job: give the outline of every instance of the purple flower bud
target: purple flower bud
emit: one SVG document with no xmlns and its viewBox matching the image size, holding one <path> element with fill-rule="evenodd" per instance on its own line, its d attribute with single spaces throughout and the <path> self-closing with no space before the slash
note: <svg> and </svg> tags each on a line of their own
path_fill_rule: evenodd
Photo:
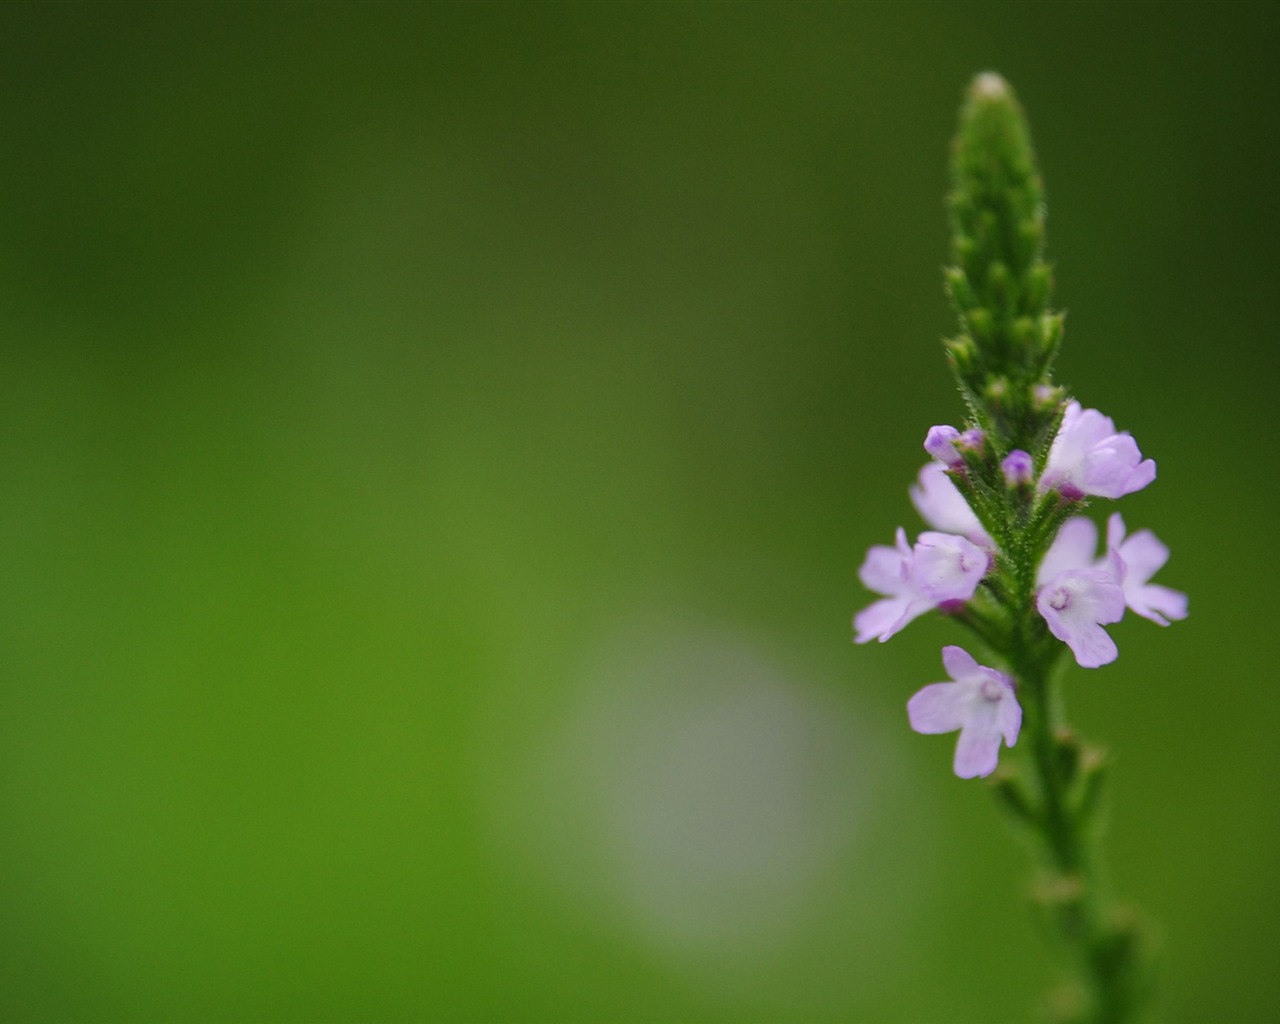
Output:
<svg viewBox="0 0 1280 1024">
<path fill-rule="evenodd" d="M 1006 481 L 1010 488 L 1030 483 L 1033 473 L 1033 461 L 1029 453 L 1019 449 L 1015 449 L 1002 461 L 1001 466 Z"/>
<path fill-rule="evenodd" d="M 1055 405 L 1061 398 L 1063 394 L 1062 389 L 1054 385 L 1041 384 L 1034 386 L 1032 394 L 1035 405 L 1042 409 L 1047 409 Z"/>
<path fill-rule="evenodd" d="M 945 425 L 936 425 L 929 429 L 924 444 L 925 451 L 936 460 L 949 467 L 962 464 L 962 458 L 956 450 L 954 444 L 961 437 L 960 432 L 953 427 Z"/>
<path fill-rule="evenodd" d="M 972 428 L 963 432 L 955 443 L 956 450 L 981 453 L 985 443 L 985 434 L 981 429 Z"/>
</svg>

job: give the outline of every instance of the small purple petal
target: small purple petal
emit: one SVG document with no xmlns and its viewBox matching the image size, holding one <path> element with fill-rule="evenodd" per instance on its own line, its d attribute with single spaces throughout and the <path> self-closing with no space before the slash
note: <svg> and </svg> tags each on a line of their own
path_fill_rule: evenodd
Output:
<svg viewBox="0 0 1280 1024">
<path fill-rule="evenodd" d="M 1136 443 L 1127 433 L 1115 435 L 1096 444 L 1090 448 L 1077 471 L 1078 475 L 1076 482 L 1085 493 L 1110 498 L 1117 498 L 1141 489 L 1155 479 L 1155 463 L 1151 460 L 1143 461 Z"/>
<path fill-rule="evenodd" d="M 1117 512 L 1108 516 L 1106 535 L 1106 542 L 1108 549 L 1117 549 L 1123 543 L 1126 533 L 1126 528 L 1121 513 Z"/>
<path fill-rule="evenodd" d="M 1011 681 L 1006 681 L 1009 691 L 1009 698 L 1001 700 L 997 715 L 997 725 L 1008 747 L 1014 747 L 1019 733 L 1022 720 L 1022 710 L 1014 695 Z"/>
<path fill-rule="evenodd" d="M 1189 603 L 1187 594 L 1156 584 L 1149 584 L 1132 589 L 1125 588 L 1126 601 L 1130 609 L 1139 615 L 1162 626 L 1187 618 Z"/>
<path fill-rule="evenodd" d="M 1119 552 L 1126 566 L 1130 577 L 1144 583 L 1165 565 L 1169 557 L 1169 549 L 1149 530 L 1141 530 L 1125 538 L 1124 523 L 1118 513 L 1112 516 L 1108 526 L 1108 547 L 1113 548 Z"/>
<path fill-rule="evenodd" d="M 1185 619 L 1188 613 L 1188 600 L 1185 594 L 1147 581 L 1168 561 L 1169 550 L 1150 530 L 1141 530 L 1126 539 L 1124 522 L 1117 512 L 1111 516 L 1108 523 L 1108 546 L 1110 558 L 1124 567 L 1122 586 L 1127 606 L 1137 614 L 1163 626 L 1169 625 L 1170 621 Z"/>
<path fill-rule="evenodd" d="M 866 643 L 873 639 L 885 640 L 901 629 L 912 604 L 912 599 L 905 597 L 892 597 L 877 601 L 854 615 L 855 643 Z"/>
<path fill-rule="evenodd" d="M 1049 549 L 1043 558 L 1037 574 L 1037 584 L 1041 585 L 1066 570 L 1093 568 L 1097 545 L 1097 527 L 1089 518 L 1078 516 L 1069 519 L 1063 524 Z"/>
<path fill-rule="evenodd" d="M 855 643 L 865 643 L 877 638 L 882 644 L 912 621 L 935 607 L 935 602 L 918 596 L 888 598 L 874 603 L 854 616 Z"/>
<path fill-rule="evenodd" d="M 968 652 L 956 645 L 948 645 L 942 649 L 942 657 L 943 665 L 952 680 L 958 681 L 972 678 L 980 675 L 982 668 Z"/>
<path fill-rule="evenodd" d="M 1082 623 L 1069 634 L 1065 633 L 1059 637 L 1070 647 L 1077 660 L 1077 664 L 1085 668 L 1097 668 L 1115 661 L 1118 656 L 1118 649 L 1114 641 L 1101 626 L 1090 623 Z"/>
<path fill-rule="evenodd" d="M 997 766 L 1001 736 L 994 713 L 979 712 L 973 714 L 961 731 L 956 747 L 953 768 L 956 775 L 961 778 L 984 777 L 991 774 Z"/>
<path fill-rule="evenodd" d="M 954 731 L 961 728 L 966 722 L 970 700 L 966 689 L 954 683 L 934 683 L 926 686 L 911 697 L 907 705 L 909 720 L 913 730 L 922 734 L 940 734 Z"/>
<path fill-rule="evenodd" d="M 1156 464 L 1152 459 L 1146 459 L 1139 464 L 1123 482 L 1121 495 L 1135 492 L 1144 488 L 1154 481 L 1157 475 Z"/>
<path fill-rule="evenodd" d="M 910 486 L 910 497 L 918 512 L 928 525 L 941 532 L 963 535 L 973 542 L 985 547 L 994 547 L 993 543 L 944 467 L 937 462 L 930 462 L 920 469 L 916 483 Z"/>
<path fill-rule="evenodd" d="M 990 556 L 986 551 L 962 537 L 930 531 L 921 534 L 914 548 L 913 577 L 919 592 L 936 602 L 955 600 L 965 601 L 971 598 L 990 565 Z"/>
<path fill-rule="evenodd" d="M 860 581 L 871 591 L 884 595 L 895 595 L 903 592 L 906 588 L 906 578 L 909 567 L 909 558 L 905 560 L 899 550 L 882 545 L 877 545 L 870 548 L 858 573 Z"/>
</svg>

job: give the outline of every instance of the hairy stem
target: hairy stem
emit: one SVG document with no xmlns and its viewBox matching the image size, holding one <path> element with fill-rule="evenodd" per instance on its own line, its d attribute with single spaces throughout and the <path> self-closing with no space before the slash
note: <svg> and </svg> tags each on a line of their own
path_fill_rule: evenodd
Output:
<svg viewBox="0 0 1280 1024">
<path fill-rule="evenodd" d="M 1041 870 L 1032 897 L 1054 939 L 1072 963 L 1075 977 L 1051 1007 L 1056 1019 L 1084 1024 L 1118 1024 L 1133 1020 L 1141 1005 L 1145 987 L 1141 937 L 1134 921 L 1112 903 L 1107 893 L 1097 847 L 1096 813 L 1105 760 L 1100 750 L 1083 744 L 1064 724 L 1055 690 L 1053 655 L 1038 657 L 1029 649 L 1022 658 L 1012 658 L 1025 712 L 1026 761 L 1037 795 L 1026 811 Z"/>
</svg>

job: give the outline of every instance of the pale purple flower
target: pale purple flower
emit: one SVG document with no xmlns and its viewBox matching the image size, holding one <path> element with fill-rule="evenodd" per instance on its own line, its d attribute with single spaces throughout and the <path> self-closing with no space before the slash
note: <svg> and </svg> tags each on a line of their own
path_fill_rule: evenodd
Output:
<svg viewBox="0 0 1280 1024">
<path fill-rule="evenodd" d="M 1067 405 L 1060 428 L 1052 443 L 1040 484 L 1041 491 L 1055 488 L 1068 498 L 1075 499 L 1088 495 L 1116 498 L 1142 489 L 1155 479 L 1156 465 L 1151 459 L 1143 460 L 1135 441 L 1127 432 L 1116 432 L 1113 421 L 1097 410 L 1085 410 L 1074 400 Z"/>
<path fill-rule="evenodd" d="M 1033 461 L 1030 454 L 1020 449 L 1015 449 L 1008 454 L 1001 464 L 1002 471 L 1007 484 L 1011 487 L 1030 483 L 1033 475 Z"/>
<path fill-rule="evenodd" d="M 927 530 L 919 536 L 913 549 L 914 563 L 912 573 L 921 592 L 937 602 L 966 601 L 972 597 L 978 585 L 990 566 L 990 554 L 961 536 Z"/>
<path fill-rule="evenodd" d="M 1001 739 L 1010 747 L 1014 746 L 1020 729 L 1022 714 L 1012 678 L 994 669 L 978 664 L 972 656 L 958 646 L 946 646 L 942 652 L 943 665 L 953 681 L 928 684 L 909 700 L 907 707 L 911 728 L 921 734 L 937 734 L 960 730 L 954 757 L 954 772 L 961 778 L 986 777 L 996 768 Z"/>
<path fill-rule="evenodd" d="M 939 462 L 930 462 L 920 469 L 916 484 L 910 486 L 910 497 L 918 512 L 927 524 L 942 532 L 962 535 L 981 547 L 994 548 L 993 542 L 944 467 Z"/>
<path fill-rule="evenodd" d="M 1096 562 L 1097 529 L 1093 521 L 1085 517 L 1073 517 L 1064 522 L 1037 571 L 1037 608 L 1054 636 L 1069 645 L 1081 667 L 1097 667 L 1115 660 L 1119 651 L 1101 625 L 1119 621 L 1124 616 L 1125 604 L 1118 565 L 1110 557 Z"/>
<path fill-rule="evenodd" d="M 861 611 L 854 618 L 855 642 L 864 643 L 874 638 L 885 641 L 918 616 L 945 603 L 968 601 L 989 567 L 990 554 L 962 537 L 936 532 L 922 532 L 914 547 L 908 547 L 905 531 L 899 527 L 893 548 L 879 545 L 872 547 L 859 571 L 859 578 L 869 590 L 886 596 Z"/>
<path fill-rule="evenodd" d="M 1096 564 L 1097 541 L 1098 535 L 1097 527 L 1091 519 L 1082 516 L 1068 518 L 1060 528 L 1053 542 L 1043 558 L 1037 572 L 1037 585 L 1042 587 L 1054 577 L 1065 571 L 1090 568 L 1107 568 L 1107 566 Z"/>
<path fill-rule="evenodd" d="M 1113 513 L 1108 520 L 1107 537 L 1108 554 L 1112 561 L 1118 563 L 1126 605 L 1137 614 L 1166 627 L 1173 620 L 1186 619 L 1188 612 L 1188 600 L 1185 594 L 1160 585 L 1150 584 L 1149 579 L 1168 561 L 1169 549 L 1150 531 L 1145 529 L 1126 537 L 1123 519 L 1119 513 Z"/>
<path fill-rule="evenodd" d="M 1073 569 L 1059 573 L 1040 589 L 1036 603 L 1037 609 L 1046 621 L 1051 633 L 1071 649 L 1081 667 L 1094 668 L 1114 661 L 1118 655 L 1116 644 L 1101 626 L 1120 621 L 1125 612 L 1125 597 L 1122 589 L 1111 572 L 1103 569 Z"/>
<path fill-rule="evenodd" d="M 1142 530 L 1126 538 L 1125 526 L 1120 513 L 1113 513 L 1108 521 L 1106 555 L 1096 559 L 1097 527 L 1086 517 L 1072 517 L 1065 522 L 1039 567 L 1036 583 L 1043 589 L 1056 577 L 1072 570 L 1093 569 L 1103 571 L 1122 589 L 1125 605 L 1136 613 L 1161 625 L 1187 618 L 1188 602 L 1185 594 L 1160 585 L 1150 584 L 1149 580 L 1167 561 L 1170 551 L 1150 530 Z"/>
<path fill-rule="evenodd" d="M 912 573 L 913 553 L 907 541 L 905 530 L 899 526 L 893 548 L 881 545 L 871 547 L 859 571 L 859 578 L 868 589 L 886 596 L 859 612 L 854 618 L 855 642 L 864 643 L 877 637 L 883 642 L 912 620 L 936 605 L 917 590 Z"/>
</svg>

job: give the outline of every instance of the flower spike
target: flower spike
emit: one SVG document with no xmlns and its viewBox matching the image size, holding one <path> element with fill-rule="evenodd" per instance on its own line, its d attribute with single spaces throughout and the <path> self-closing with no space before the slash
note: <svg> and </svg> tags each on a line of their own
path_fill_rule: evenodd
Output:
<svg viewBox="0 0 1280 1024">
<path fill-rule="evenodd" d="M 1045 214 L 1043 191 L 1023 111 L 1005 79 L 991 72 L 978 76 L 969 89 L 952 153 L 951 264 L 943 273 L 960 328 L 943 346 L 969 414 L 965 424 L 932 426 L 923 442 L 930 459 L 910 488 L 910 499 L 929 529 L 911 545 L 900 527 L 894 546 L 872 546 L 858 575 L 881 598 L 854 616 L 855 641 L 886 640 L 919 616 L 936 609 L 976 635 L 992 664 L 981 664 L 959 645 L 941 652 L 950 681 L 927 684 L 906 702 L 910 728 L 923 734 L 958 732 L 952 770 L 961 778 L 986 777 L 1001 768 L 992 791 L 1031 834 L 1046 886 L 1047 919 L 1067 947 L 1074 972 L 1072 1021 L 1128 1024 L 1141 1015 L 1147 959 L 1140 930 L 1113 907 L 1098 879 L 1097 817 L 1106 756 L 1066 727 L 1057 669 L 1068 649 L 1079 666 L 1093 669 L 1117 660 L 1118 648 L 1107 628 L 1130 610 L 1163 626 L 1187 616 L 1187 595 L 1150 582 L 1170 557 L 1168 548 L 1146 529 L 1130 535 L 1118 513 L 1107 521 L 1105 551 L 1098 553 L 1098 526 L 1078 512 L 1090 497 L 1117 499 L 1146 487 L 1156 478 L 1156 463 L 1143 455 L 1134 439 L 1098 410 L 1085 408 L 1051 379 L 1063 335 L 1064 315 L 1051 309 L 1052 271 L 1044 256 Z M 1025 724 L 1028 739 L 999 766 L 1001 746 L 1014 747 Z"/>
</svg>

